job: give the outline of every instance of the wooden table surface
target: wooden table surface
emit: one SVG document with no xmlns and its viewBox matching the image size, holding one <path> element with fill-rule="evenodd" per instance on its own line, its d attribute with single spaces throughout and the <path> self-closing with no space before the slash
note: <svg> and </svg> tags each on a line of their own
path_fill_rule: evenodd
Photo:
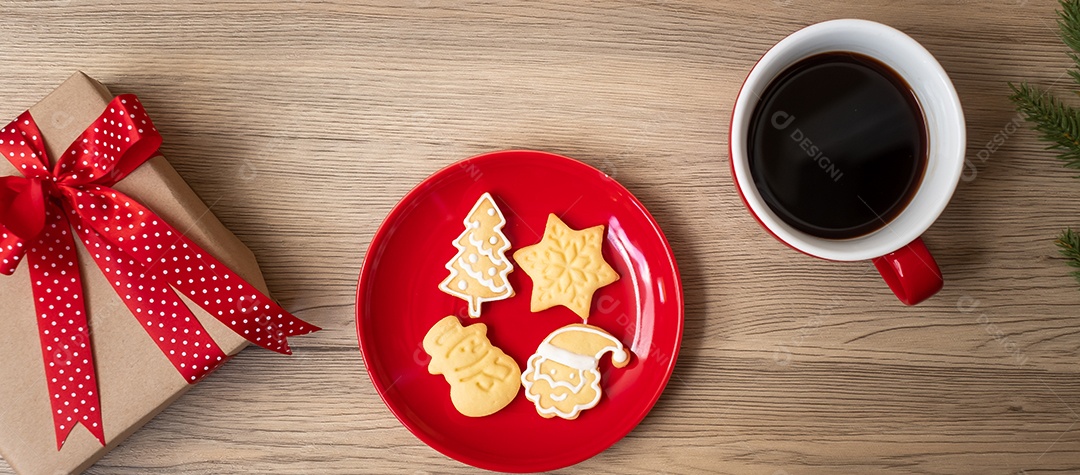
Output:
<svg viewBox="0 0 1080 475">
<path fill-rule="evenodd" d="M 251 348 L 199 385 L 99 462 L 90 472 L 418 473 L 475 471 L 432 450 L 404 429 L 384 406 L 366 376 L 354 331 L 354 295 L 358 271 L 372 234 L 393 205 L 420 180 L 449 163 L 475 154 L 507 148 L 541 149 L 576 157 L 613 175 L 652 210 L 675 250 L 685 289 L 685 336 L 673 378 L 651 414 L 624 440 L 567 472 L 605 473 L 702 472 L 778 475 L 851 473 L 1028 474 L 1080 472 L 1079 292 L 1051 241 L 1063 226 L 1080 226 L 1080 182 L 1044 151 L 1007 101 L 1007 81 L 1029 80 L 1066 95 L 1076 88 L 1064 74 L 1070 62 L 1055 33 L 1053 2 L 1029 0 L 866 2 L 792 0 L 722 1 L 467 2 L 440 0 L 397 0 L 366 6 L 327 0 L 268 2 L 60 1 L 0 1 L 0 117 L 14 117 L 79 68 L 118 91 L 139 93 L 166 137 L 163 152 L 212 209 L 258 256 L 273 294 L 297 315 L 324 327 L 326 331 L 293 340 L 296 355 L 290 358 Z M 768 237 L 747 214 L 734 190 L 727 163 L 728 119 L 739 85 L 756 59 L 781 37 L 814 22 L 843 17 L 870 18 L 899 28 L 927 46 L 953 78 L 968 116 L 968 169 L 949 207 L 925 237 L 945 274 L 946 286 L 935 298 L 913 309 L 899 305 L 868 262 L 831 263 L 800 255 Z"/>
</svg>

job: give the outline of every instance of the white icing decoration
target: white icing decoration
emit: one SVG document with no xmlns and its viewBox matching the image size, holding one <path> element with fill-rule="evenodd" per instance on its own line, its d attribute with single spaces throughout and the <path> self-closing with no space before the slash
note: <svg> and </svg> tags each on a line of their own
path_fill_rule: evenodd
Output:
<svg viewBox="0 0 1080 475">
<path fill-rule="evenodd" d="M 473 247 L 479 250 L 479 252 L 487 257 L 491 258 L 494 262 L 498 262 L 499 260 L 494 254 L 495 251 L 491 249 L 486 249 L 483 241 L 474 240 L 471 235 L 465 237 Z"/>
<path fill-rule="evenodd" d="M 504 284 L 500 286 L 496 286 L 493 279 L 485 278 L 482 272 L 476 271 L 463 260 L 460 260 L 462 267 L 466 272 L 466 275 L 476 280 L 493 292 L 504 292 L 509 286 L 508 281 L 504 280 Z"/>
<path fill-rule="evenodd" d="M 557 347 L 545 341 L 537 349 L 536 354 L 569 367 L 581 370 L 589 370 L 596 369 L 598 365 L 598 359 L 585 355 L 581 355 L 565 349 Z"/>
</svg>

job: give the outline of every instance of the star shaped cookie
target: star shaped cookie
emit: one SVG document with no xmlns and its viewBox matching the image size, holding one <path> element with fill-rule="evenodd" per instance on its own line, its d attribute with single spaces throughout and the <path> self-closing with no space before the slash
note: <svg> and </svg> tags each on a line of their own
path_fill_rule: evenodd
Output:
<svg viewBox="0 0 1080 475">
<path fill-rule="evenodd" d="M 559 305 L 567 307 L 584 320 L 588 318 L 592 297 L 595 291 L 618 280 L 619 276 L 603 258 L 601 250 L 603 242 L 604 226 L 600 225 L 581 230 L 572 230 L 554 214 L 549 214 L 542 240 L 536 244 L 519 249 L 513 255 L 514 259 L 533 282 L 531 297 L 531 312 L 538 312 Z"/>
</svg>

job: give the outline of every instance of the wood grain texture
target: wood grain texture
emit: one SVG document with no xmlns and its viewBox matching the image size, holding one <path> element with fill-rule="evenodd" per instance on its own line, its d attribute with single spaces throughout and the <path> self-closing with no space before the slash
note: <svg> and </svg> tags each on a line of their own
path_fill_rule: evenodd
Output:
<svg viewBox="0 0 1080 475">
<path fill-rule="evenodd" d="M 354 288 L 365 249 L 387 211 L 416 183 L 448 163 L 474 154 L 506 148 L 541 149 L 576 157 L 615 176 L 653 211 L 675 249 L 686 291 L 686 335 L 672 382 L 652 413 L 625 440 L 567 472 L 605 473 L 858 474 L 1052 474 L 1080 472 L 1080 295 L 1051 241 L 1060 228 L 1079 225 L 1080 183 L 1058 165 L 1026 129 L 1015 127 L 1006 82 L 1026 79 L 1064 94 L 1073 89 L 1064 73 L 1070 63 L 1054 31 L 1053 2 L 1040 0 L 845 2 L 836 0 L 471 2 L 428 0 L 352 3 L 335 1 L 260 2 L 0 1 L 0 117 L 13 117 L 79 68 L 120 92 L 138 93 L 165 135 L 164 154 L 214 211 L 259 257 L 271 290 L 287 309 L 327 330 L 295 341 L 292 359 L 249 348 L 96 464 L 91 473 L 377 473 L 474 472 L 425 446 L 392 418 L 367 379 L 354 335 Z M 868 263 L 829 263 L 797 254 L 767 236 L 746 213 L 732 185 L 727 162 L 727 123 L 736 91 L 755 60 L 772 44 L 803 25 L 844 16 L 883 21 L 912 35 L 936 55 L 955 82 L 968 116 L 970 169 L 947 210 L 925 236 L 947 279 L 941 294 L 915 309 L 900 306 Z"/>
</svg>

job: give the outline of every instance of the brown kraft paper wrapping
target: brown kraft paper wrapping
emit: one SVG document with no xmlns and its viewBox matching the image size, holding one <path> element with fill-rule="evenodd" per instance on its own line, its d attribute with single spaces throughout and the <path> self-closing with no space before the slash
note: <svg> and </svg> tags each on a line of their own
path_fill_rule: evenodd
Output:
<svg viewBox="0 0 1080 475">
<path fill-rule="evenodd" d="M 57 448 L 27 266 L 20 266 L 13 276 L 0 276 L 0 317 L 4 326 L 0 341 L 0 455 L 20 474 L 53 474 L 83 471 L 185 392 L 190 387 L 151 340 L 77 239 L 76 240 L 100 395 L 104 432 L 108 445 L 103 447 L 81 424 L 74 429 L 60 452 Z M 148 207 L 265 294 L 269 294 L 254 255 L 220 222 L 161 155 L 150 159 L 114 187 Z M 99 116 L 113 96 L 104 86 L 80 72 L 71 77 L 45 98 L 29 109 L 41 132 L 51 160 L 63 153 L 70 143 Z M 182 296 L 184 301 L 225 353 L 234 356 L 248 342 Z M 0 160 L 0 176 L 19 174 L 7 160 Z"/>
</svg>

